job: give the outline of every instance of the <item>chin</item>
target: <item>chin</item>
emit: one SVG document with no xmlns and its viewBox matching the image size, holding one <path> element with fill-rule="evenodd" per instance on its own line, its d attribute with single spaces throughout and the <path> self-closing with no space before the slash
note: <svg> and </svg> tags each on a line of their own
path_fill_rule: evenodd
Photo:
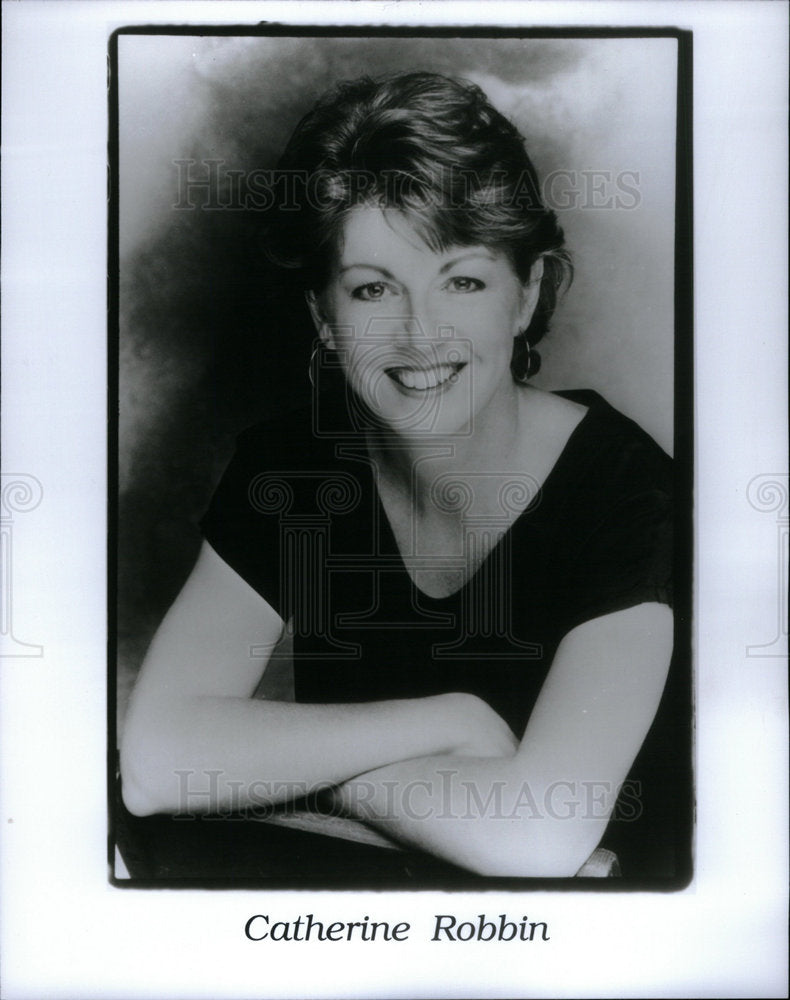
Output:
<svg viewBox="0 0 790 1000">
<path fill-rule="evenodd" d="M 428 385 L 424 382 L 404 385 L 402 381 L 385 371 L 374 380 L 360 380 L 359 384 L 351 383 L 356 393 L 375 417 L 392 432 L 403 436 L 420 435 L 463 435 L 468 433 L 474 417 L 474 400 L 471 381 L 463 371 L 451 380 L 435 385 Z"/>
<path fill-rule="evenodd" d="M 472 417 L 469 407 L 452 400 L 423 399 L 411 400 L 386 400 L 363 397 L 368 407 L 377 419 L 391 432 L 407 437 L 414 435 L 433 435 L 442 436 L 466 433 Z"/>
</svg>

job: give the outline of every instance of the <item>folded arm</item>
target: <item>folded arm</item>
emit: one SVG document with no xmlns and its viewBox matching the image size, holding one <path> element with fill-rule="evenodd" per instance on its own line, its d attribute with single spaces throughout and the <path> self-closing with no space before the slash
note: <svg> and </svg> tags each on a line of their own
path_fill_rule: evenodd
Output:
<svg viewBox="0 0 790 1000">
<path fill-rule="evenodd" d="M 302 796 L 318 787 L 337 784 L 353 776 L 399 760 L 436 753 L 505 753 L 511 749 L 511 735 L 505 724 L 481 700 L 461 693 L 360 704 L 312 705 L 255 700 L 252 696 L 284 627 L 277 613 L 205 543 L 191 576 L 157 632 L 144 663 L 128 711 L 120 750 L 124 801 L 130 811 L 141 816 L 157 812 L 212 811 L 271 805 Z"/>
<path fill-rule="evenodd" d="M 572 630 L 561 643 L 518 750 L 497 757 L 437 754 L 395 763 L 359 776 L 337 789 L 336 798 L 349 813 L 374 824 L 396 838 L 483 875 L 564 877 L 574 875 L 599 843 L 622 785 L 652 722 L 663 691 L 672 650 L 672 614 L 666 606 L 648 603 L 590 621 Z"/>
</svg>

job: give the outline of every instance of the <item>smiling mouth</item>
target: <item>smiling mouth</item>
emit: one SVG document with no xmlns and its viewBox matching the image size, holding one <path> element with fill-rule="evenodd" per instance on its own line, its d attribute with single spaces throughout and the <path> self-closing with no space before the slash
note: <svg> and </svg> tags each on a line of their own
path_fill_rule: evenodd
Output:
<svg viewBox="0 0 790 1000">
<path fill-rule="evenodd" d="M 437 364 L 427 368 L 399 367 L 386 368 L 386 374 L 400 386 L 406 389 L 424 392 L 436 389 L 448 384 L 452 384 L 456 382 L 461 371 L 466 366 L 466 362 Z"/>
</svg>

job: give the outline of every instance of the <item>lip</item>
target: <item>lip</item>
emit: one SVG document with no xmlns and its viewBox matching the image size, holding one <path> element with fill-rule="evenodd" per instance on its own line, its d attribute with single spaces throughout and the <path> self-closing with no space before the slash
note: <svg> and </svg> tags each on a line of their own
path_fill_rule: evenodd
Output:
<svg viewBox="0 0 790 1000">
<path fill-rule="evenodd" d="M 442 393 L 453 387 L 458 382 L 460 374 L 467 365 L 467 362 L 448 362 L 419 366 L 411 364 L 393 365 L 386 368 L 385 372 L 395 387 L 404 394 L 423 397 L 429 395 Z M 451 369 L 450 375 L 443 377 L 446 369 Z M 405 384 L 402 377 L 415 384 L 411 385 Z M 436 384 L 420 384 L 434 381 Z"/>
</svg>

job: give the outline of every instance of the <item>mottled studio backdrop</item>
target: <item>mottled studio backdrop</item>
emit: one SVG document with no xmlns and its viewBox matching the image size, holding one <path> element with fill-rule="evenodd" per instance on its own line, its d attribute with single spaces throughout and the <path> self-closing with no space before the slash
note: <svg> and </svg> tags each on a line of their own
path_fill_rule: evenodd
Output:
<svg viewBox="0 0 790 1000">
<path fill-rule="evenodd" d="M 544 366 L 536 382 L 547 388 L 592 387 L 644 427 L 670 453 L 672 446 L 675 98 L 676 43 L 668 39 L 616 39 L 242 38 L 123 36 L 118 40 L 121 294 L 120 302 L 119 707 L 121 719 L 130 687 L 152 633 L 189 572 L 200 542 L 195 525 L 230 454 L 235 431 L 267 415 L 308 402 L 307 363 L 313 331 L 305 312 L 287 313 L 274 305 L 261 254 L 255 212 L 184 210 L 184 160 L 194 160 L 190 178 L 207 176 L 203 160 L 220 160 L 219 172 L 272 167 L 294 124 L 337 79 L 423 68 L 474 80 L 522 130 L 552 206 L 558 211 L 576 265 L 575 281 L 558 308 L 551 334 L 540 346 Z"/>
</svg>

